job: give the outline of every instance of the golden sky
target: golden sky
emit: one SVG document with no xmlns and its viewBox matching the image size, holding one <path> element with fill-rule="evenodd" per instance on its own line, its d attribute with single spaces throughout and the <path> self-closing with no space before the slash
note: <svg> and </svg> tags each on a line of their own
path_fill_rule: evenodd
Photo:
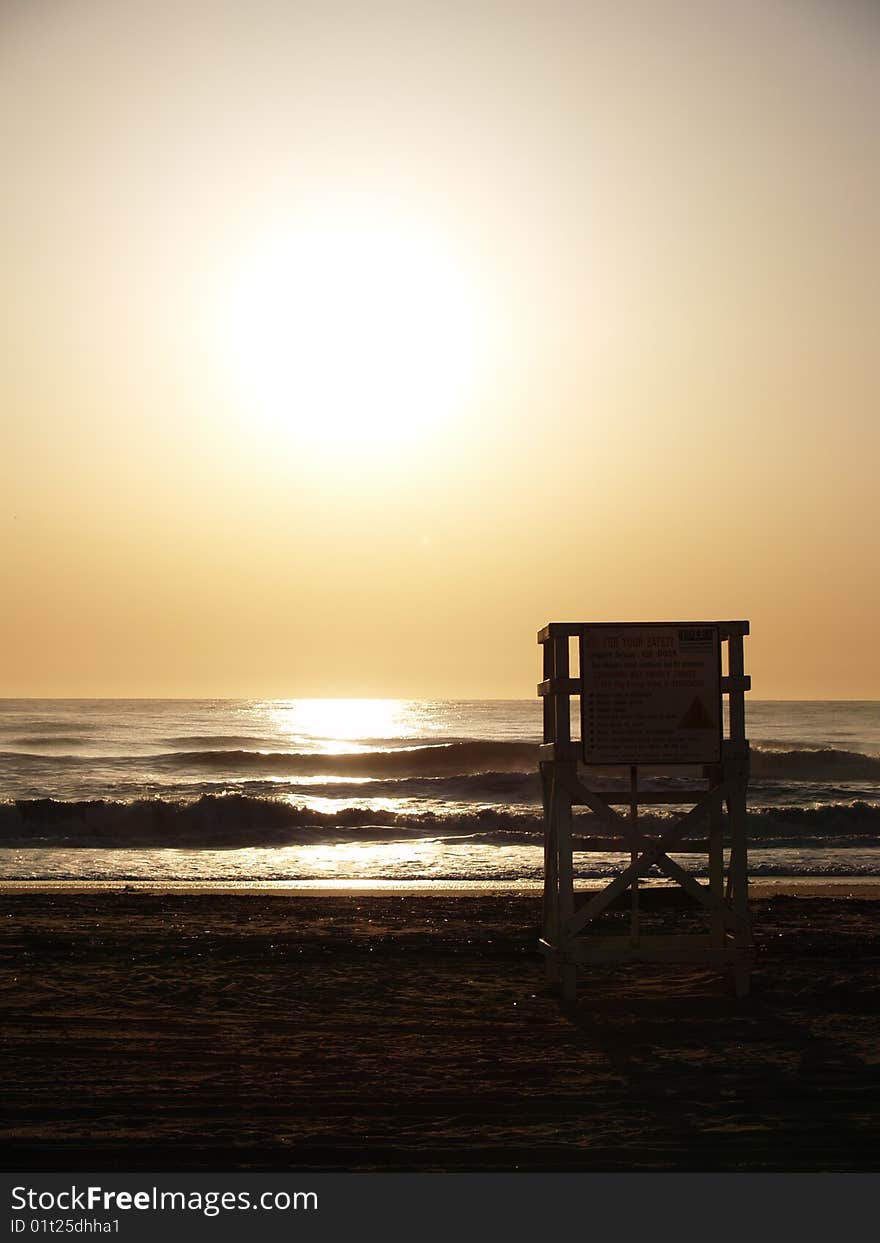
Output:
<svg viewBox="0 0 880 1243">
<path fill-rule="evenodd" d="M 860 0 L 605 3 L 330 0 L 6 0 L 0 7 L 0 124 L 3 158 L 0 340 L 2 613 L 0 695 L 531 697 L 539 673 L 535 631 L 548 620 L 751 619 L 747 656 L 756 698 L 880 698 L 880 572 L 877 474 L 880 412 L 880 14 Z"/>
</svg>

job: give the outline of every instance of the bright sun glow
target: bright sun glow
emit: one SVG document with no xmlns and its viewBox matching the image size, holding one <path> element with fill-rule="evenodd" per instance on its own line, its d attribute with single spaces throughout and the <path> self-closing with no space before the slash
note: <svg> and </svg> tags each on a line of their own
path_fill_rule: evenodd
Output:
<svg viewBox="0 0 880 1243">
<path fill-rule="evenodd" d="M 324 748 L 332 753 L 372 749 L 364 739 L 378 740 L 411 736 L 415 731 L 415 721 L 408 719 L 413 714 L 410 706 L 396 699 L 312 699 L 291 701 L 271 706 L 270 714 L 276 727 L 281 727 L 295 737 L 304 737 L 313 743 L 318 740 Z"/>
<path fill-rule="evenodd" d="M 405 222 L 366 211 L 344 217 L 330 214 L 292 227 L 288 233 L 265 240 L 243 264 L 222 314 L 221 345 L 238 400 L 247 415 L 267 422 L 274 431 L 291 430 L 299 441 L 337 452 L 387 452 L 421 437 L 439 422 L 460 412 L 472 394 L 487 351 L 487 316 L 479 292 L 463 266 L 441 240 Z"/>
</svg>

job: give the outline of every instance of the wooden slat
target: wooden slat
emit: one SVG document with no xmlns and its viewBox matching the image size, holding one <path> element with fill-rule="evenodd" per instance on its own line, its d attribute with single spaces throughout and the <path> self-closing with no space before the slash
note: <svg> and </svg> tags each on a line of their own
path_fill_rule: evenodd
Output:
<svg viewBox="0 0 880 1243">
<path fill-rule="evenodd" d="M 539 762 L 574 762 L 578 759 L 580 752 L 580 744 L 570 742 L 550 742 L 537 747 Z"/>
<path fill-rule="evenodd" d="M 538 641 L 543 642 L 548 638 L 563 634 L 573 636 L 588 628 L 595 626 L 603 627 L 640 628 L 659 626 L 681 627 L 685 628 L 698 627 L 716 627 L 726 636 L 730 634 L 749 635 L 749 621 L 744 619 L 719 621 L 715 620 L 687 620 L 679 619 L 626 621 L 597 619 L 588 621 L 570 622 L 549 622 L 538 633 Z"/>
<path fill-rule="evenodd" d="M 543 627 L 538 633 L 537 638 L 538 643 L 543 643 L 561 636 L 572 637 L 579 635 L 584 627 L 584 623 L 552 622 Z"/>
<path fill-rule="evenodd" d="M 554 730 L 555 720 L 554 705 L 552 699 L 548 697 L 543 700 L 543 738 L 545 744 L 552 744 L 555 740 L 555 734 Z M 553 673 L 553 647 L 548 643 L 543 646 L 542 653 L 543 676 L 544 680 L 551 678 Z"/>
<path fill-rule="evenodd" d="M 566 693 L 557 693 L 553 696 L 554 710 L 554 737 L 557 742 L 570 743 L 571 736 L 570 699 Z M 553 671 L 552 680 L 558 684 L 568 683 L 570 674 L 568 639 L 564 636 L 556 636 L 553 641 Z"/>
<path fill-rule="evenodd" d="M 558 848 L 558 927 L 564 928 L 573 917 L 575 901 L 574 892 L 574 876 L 572 842 L 572 810 L 571 797 L 565 786 L 565 776 L 574 769 L 574 764 L 554 764 L 552 768 L 556 784 L 556 807 L 555 818 Z M 574 1001 L 576 994 L 576 969 L 573 963 L 564 961 L 560 962 L 559 981 L 563 1000 Z M 565 646 L 566 663 L 568 656 L 568 640 L 562 640 Z M 557 730 L 560 725 L 557 717 Z M 559 650 L 557 641 L 557 660 Z"/>
<path fill-rule="evenodd" d="M 745 735 L 745 706 L 743 692 L 737 691 L 731 693 L 729 701 L 730 740 L 741 745 L 743 752 L 735 761 L 737 780 L 731 781 L 727 801 L 728 818 L 730 833 L 729 883 L 731 887 L 731 898 L 736 921 L 735 939 L 739 949 L 746 950 L 752 944 L 748 898 L 746 785 L 748 777 L 748 742 Z M 740 678 L 744 676 L 743 640 L 742 635 L 731 637 L 729 648 L 729 672 L 732 677 Z M 737 996 L 743 996 L 749 991 L 750 975 L 749 964 L 744 964 L 734 970 Z"/>
<path fill-rule="evenodd" d="M 638 826 L 638 765 L 630 765 L 630 794 L 629 819 L 631 830 L 631 862 L 635 862 L 638 857 L 638 851 L 637 840 L 640 836 Z M 630 934 L 633 944 L 638 943 L 640 931 L 639 906 L 639 881 L 636 877 L 631 884 Z"/>
<path fill-rule="evenodd" d="M 717 627 L 722 640 L 726 640 L 732 635 L 744 636 L 750 633 L 748 620 L 709 621 L 701 620 L 632 621 L 628 622 L 598 620 L 587 622 L 551 622 L 538 631 L 537 638 L 539 644 L 561 635 L 572 637 L 578 636 L 591 626 L 609 626 L 633 628 L 651 626 L 667 626 L 687 628 L 698 627 Z"/>
<path fill-rule="evenodd" d="M 543 928 L 545 935 L 556 937 L 559 925 L 558 898 L 558 857 L 554 799 L 554 778 L 552 765 L 541 765 L 540 769 L 544 815 L 544 880 L 543 903 Z"/>
<path fill-rule="evenodd" d="M 731 690 L 729 704 L 729 714 L 730 736 L 732 741 L 745 741 L 745 726 L 743 690 L 748 688 Z M 730 641 L 728 655 L 729 677 L 738 683 L 745 680 L 743 664 L 743 645 L 741 636 L 737 636 Z"/>
<path fill-rule="evenodd" d="M 723 884 L 724 863 L 723 854 L 723 827 L 720 807 L 712 813 L 708 840 L 709 886 L 719 900 L 723 900 L 724 893 Z M 724 941 L 725 920 L 717 911 L 711 916 L 712 942 L 719 945 Z"/>
<path fill-rule="evenodd" d="M 697 804 L 709 791 L 705 788 L 692 791 L 640 791 L 638 795 L 638 801 L 640 805 L 690 804 Z M 600 795 L 605 802 L 613 806 L 630 804 L 630 795 L 622 791 L 604 791 L 591 791 Z"/>
<path fill-rule="evenodd" d="M 740 692 L 746 692 L 751 690 L 751 677 L 748 675 L 735 676 L 729 675 L 721 676 L 720 683 L 720 688 L 722 693 Z"/>
<path fill-rule="evenodd" d="M 722 759 L 724 762 L 734 760 L 738 757 L 746 757 L 749 752 L 749 746 L 748 742 L 741 738 L 730 738 L 722 741 Z"/>
<path fill-rule="evenodd" d="M 632 843 L 640 850 L 646 849 L 654 839 L 637 836 L 633 843 L 628 839 L 621 837 L 597 837 L 579 832 L 577 818 L 573 822 L 573 834 L 577 841 L 574 847 L 575 853 L 610 853 L 627 854 Z M 702 854 L 708 852 L 709 840 L 689 839 L 677 843 L 673 853 L 688 854 Z"/>
<path fill-rule="evenodd" d="M 612 811 L 612 807 L 629 807 L 629 795 L 621 791 L 603 791 L 588 790 L 583 783 L 576 779 L 567 783 L 572 794 L 573 802 L 593 809 L 596 814 L 608 819 L 608 813 L 612 812 L 614 824 L 619 819 L 621 823 L 625 823 L 622 816 Z M 712 791 L 720 786 L 710 789 L 700 789 L 691 793 L 671 791 L 659 791 L 655 793 L 644 792 L 639 794 L 639 802 L 659 805 L 690 804 L 695 811 Z M 594 800 L 590 804 L 581 795 L 588 794 Z"/>
<path fill-rule="evenodd" d="M 562 678 L 550 677 L 537 684 L 537 693 L 539 697 L 562 694 L 566 695 L 581 694 L 581 678 Z"/>
</svg>

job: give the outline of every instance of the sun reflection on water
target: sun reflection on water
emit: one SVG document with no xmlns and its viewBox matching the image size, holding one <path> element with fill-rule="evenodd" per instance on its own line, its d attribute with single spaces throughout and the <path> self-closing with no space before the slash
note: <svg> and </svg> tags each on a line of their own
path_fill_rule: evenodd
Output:
<svg viewBox="0 0 880 1243">
<path fill-rule="evenodd" d="M 322 751 L 333 753 L 367 751 L 378 741 L 417 739 L 425 730 L 424 705 L 396 699 L 303 699 L 275 702 L 265 705 L 266 714 L 273 727 L 293 740 L 310 742 Z"/>
</svg>

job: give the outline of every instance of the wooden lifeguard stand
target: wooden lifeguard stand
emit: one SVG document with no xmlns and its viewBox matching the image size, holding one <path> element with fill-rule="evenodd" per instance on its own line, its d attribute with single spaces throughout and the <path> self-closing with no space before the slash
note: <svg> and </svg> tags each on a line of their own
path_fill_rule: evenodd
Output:
<svg viewBox="0 0 880 1243">
<path fill-rule="evenodd" d="M 669 623 L 550 623 L 537 634 L 543 649 L 543 680 L 537 688 L 544 704 L 544 742 L 539 751 L 545 826 L 543 932 L 539 945 L 546 958 L 548 978 L 566 1000 L 574 1000 L 578 966 L 640 962 L 712 964 L 732 969 L 737 996 L 748 994 L 753 953 L 748 904 L 746 813 L 749 749 L 745 733 L 744 695 L 751 681 L 744 673 L 743 639 L 749 632 L 748 621 Z M 705 933 L 650 935 L 639 929 L 639 881 L 656 872 L 674 882 L 705 910 L 708 928 Z M 630 863 L 597 893 L 575 893 L 572 806 L 588 806 L 596 817 L 578 825 L 578 850 L 629 853 Z M 601 934 L 590 927 L 629 889 L 631 894 L 628 934 Z M 639 826 L 640 805 L 681 805 L 682 812 L 649 837 Z M 708 884 L 702 883 L 669 856 L 694 850 L 708 853 Z M 643 788 L 646 772 L 674 774 L 674 788 Z M 572 697 L 580 697 L 580 739 L 572 739 Z M 722 697 L 728 700 L 728 728 L 725 736 Z M 684 840 L 696 830 L 704 830 L 703 840 Z M 628 775 L 628 789 L 618 788 L 623 774 Z M 723 668 L 722 647 L 727 649 L 726 673 Z M 607 788 L 616 776 L 618 789 Z M 579 661 L 573 677 L 573 656 Z"/>
</svg>

